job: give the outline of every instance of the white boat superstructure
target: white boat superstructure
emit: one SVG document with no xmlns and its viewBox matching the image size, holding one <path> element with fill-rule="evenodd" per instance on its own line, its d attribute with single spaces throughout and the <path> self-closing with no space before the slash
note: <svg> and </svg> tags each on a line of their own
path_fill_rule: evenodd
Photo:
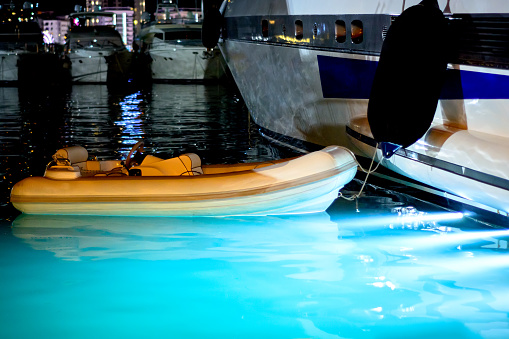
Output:
<svg viewBox="0 0 509 339">
<path fill-rule="evenodd" d="M 373 156 L 377 140 L 373 135 L 373 119 L 368 119 L 368 106 L 385 39 L 395 35 L 397 19 L 421 7 L 432 8 L 437 5 L 444 16 L 447 28 L 442 35 L 431 35 L 422 40 L 409 38 L 405 43 L 416 42 L 417 53 L 406 56 L 407 63 L 378 81 L 389 88 L 387 100 L 391 105 L 384 105 L 387 126 L 398 125 L 403 133 L 417 129 L 416 116 L 429 98 L 421 95 L 413 98 L 412 88 L 422 88 L 423 79 L 418 70 L 427 64 L 418 57 L 436 48 L 438 42 L 446 47 L 444 77 L 428 84 L 439 87 L 438 105 L 430 112 L 430 122 L 426 132 L 411 144 L 398 150 L 391 158 L 382 158 L 382 151 L 378 150 L 378 159 L 387 168 L 477 206 L 507 216 L 509 211 L 509 108 L 509 8 L 505 1 L 441 0 L 405 0 L 369 0 L 365 1 L 321 0 L 313 2 L 297 0 L 255 1 L 225 1 L 223 15 L 225 20 L 220 48 L 254 120 L 269 137 L 300 147 L 335 144 L 345 146 L 366 158 Z M 393 116 L 402 102 L 406 116 Z M 391 78 L 408 76 L 403 84 L 395 83 Z"/>
<path fill-rule="evenodd" d="M 127 79 L 129 75 L 132 59 L 132 55 L 126 48 L 119 33 L 113 25 L 103 24 L 92 25 L 96 20 L 113 17 L 114 13 L 102 12 L 82 12 L 70 14 L 73 25 L 67 36 L 66 46 L 66 50 L 71 63 L 71 77 L 73 82 L 88 83 L 104 83 L 108 81 L 123 80 Z"/>
<path fill-rule="evenodd" d="M 196 81 L 221 79 L 225 74 L 226 65 L 219 49 L 215 48 L 210 50 L 204 47 L 201 40 L 202 23 L 199 19 L 198 10 L 187 10 L 187 16 L 175 5 L 163 0 L 158 5 L 155 20 L 149 23 L 140 31 L 139 38 L 143 49 L 151 56 L 151 75 L 154 81 Z"/>
</svg>

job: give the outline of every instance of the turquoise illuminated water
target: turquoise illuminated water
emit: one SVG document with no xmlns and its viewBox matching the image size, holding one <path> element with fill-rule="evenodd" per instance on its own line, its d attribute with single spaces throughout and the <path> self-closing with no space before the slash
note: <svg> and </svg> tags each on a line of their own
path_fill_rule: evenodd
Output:
<svg viewBox="0 0 509 339">
<path fill-rule="evenodd" d="M 20 95 L 17 89 L 1 88 L 2 193 L 3 199 L 0 231 L 0 338 L 509 338 L 509 253 L 508 248 L 509 230 L 489 227 L 409 196 L 371 187 L 357 203 L 339 199 L 324 213 L 294 216 L 207 218 L 138 218 L 104 217 L 20 216 L 8 206 L 8 187 L 24 176 L 41 174 L 47 161 L 56 149 L 66 144 L 82 144 L 101 158 L 123 156 L 137 139 L 145 138 L 149 151 L 168 155 L 193 150 L 209 162 L 231 162 L 254 161 L 291 155 L 288 151 L 273 148 L 252 128 L 241 100 L 230 88 L 196 85 L 157 85 L 152 88 L 109 92 L 104 86 L 75 86 L 68 93 Z M 354 182 L 346 190 L 357 190 L 360 183 Z"/>
</svg>

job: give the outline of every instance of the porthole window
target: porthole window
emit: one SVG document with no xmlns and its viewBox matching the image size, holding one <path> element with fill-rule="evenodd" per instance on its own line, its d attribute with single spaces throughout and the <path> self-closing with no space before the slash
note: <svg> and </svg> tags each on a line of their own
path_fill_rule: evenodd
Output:
<svg viewBox="0 0 509 339">
<path fill-rule="evenodd" d="M 358 44 L 362 43 L 363 41 L 363 25 L 362 21 L 358 20 L 354 20 L 351 24 L 351 38 L 353 43 Z"/>
<path fill-rule="evenodd" d="M 295 37 L 298 41 L 299 40 L 303 39 L 303 24 L 301 20 L 296 20 L 295 23 Z"/>
<path fill-rule="evenodd" d="M 342 20 L 336 20 L 335 25 L 335 33 L 336 41 L 339 43 L 344 43 L 346 40 L 346 25 L 344 21 Z"/>
<path fill-rule="evenodd" d="M 262 19 L 262 35 L 265 39 L 266 38 L 269 36 L 268 29 L 269 25 L 268 27 L 268 20 L 264 19 L 263 21 Z"/>
</svg>

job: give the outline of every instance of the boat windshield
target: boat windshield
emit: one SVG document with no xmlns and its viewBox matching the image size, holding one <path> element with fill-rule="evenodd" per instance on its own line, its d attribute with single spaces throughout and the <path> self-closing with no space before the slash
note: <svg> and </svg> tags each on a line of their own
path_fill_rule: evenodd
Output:
<svg viewBox="0 0 509 339">
<path fill-rule="evenodd" d="M 156 33 L 154 37 L 163 40 L 167 41 L 174 40 L 201 40 L 201 30 L 199 29 L 192 29 L 188 30 L 168 31 L 164 33 Z"/>
<path fill-rule="evenodd" d="M 123 43 L 120 41 L 116 41 L 113 39 L 93 39 L 89 38 L 87 39 L 83 39 L 73 40 L 70 44 L 72 49 L 73 48 L 95 48 L 93 47 L 100 48 L 118 48 L 123 47 Z"/>
<path fill-rule="evenodd" d="M 124 47 L 120 34 L 113 28 L 102 26 L 97 26 L 95 27 L 74 27 L 71 31 L 68 37 L 68 43 L 73 48 L 79 47 L 80 48 L 119 48 Z"/>
</svg>

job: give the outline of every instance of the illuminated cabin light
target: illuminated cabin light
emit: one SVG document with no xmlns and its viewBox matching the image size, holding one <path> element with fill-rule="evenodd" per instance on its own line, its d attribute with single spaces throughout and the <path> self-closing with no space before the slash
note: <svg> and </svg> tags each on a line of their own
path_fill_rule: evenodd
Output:
<svg viewBox="0 0 509 339">
<path fill-rule="evenodd" d="M 295 23 L 295 39 L 298 40 L 302 40 L 304 35 L 303 32 L 303 22 L 300 20 L 296 20 Z"/>
<path fill-rule="evenodd" d="M 351 38 L 353 43 L 358 44 L 362 43 L 363 41 L 363 25 L 362 21 L 358 20 L 355 20 L 351 22 Z"/>
<path fill-rule="evenodd" d="M 276 38 L 276 39 L 285 41 L 289 43 L 310 43 L 310 39 L 309 38 L 305 39 L 298 39 L 293 37 L 289 37 L 284 35 L 278 35 L 274 37 Z"/>
</svg>

